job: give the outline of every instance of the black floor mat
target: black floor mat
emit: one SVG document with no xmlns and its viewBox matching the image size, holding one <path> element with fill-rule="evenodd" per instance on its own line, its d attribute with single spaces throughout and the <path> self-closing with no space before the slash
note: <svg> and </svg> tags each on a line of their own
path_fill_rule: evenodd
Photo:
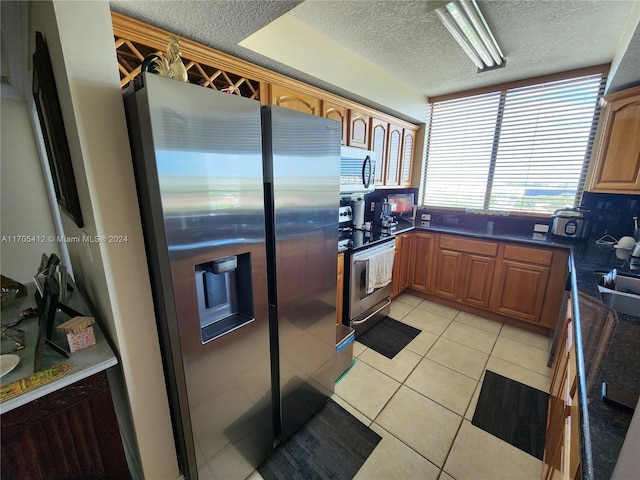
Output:
<svg viewBox="0 0 640 480">
<path fill-rule="evenodd" d="M 305 480 L 322 479 L 345 480 L 352 479 L 382 438 L 358 420 L 332 400 L 328 400 L 321 410 L 314 416 L 290 438 L 277 447 L 269 458 L 258 467 L 259 472 L 265 480 Z"/>
<path fill-rule="evenodd" d="M 472 420 L 472 424 L 541 460 L 543 456 L 547 415 L 548 394 L 536 389 L 490 371 L 486 371 L 475 412 Z"/>
<path fill-rule="evenodd" d="M 421 330 L 405 324 L 389 317 L 385 317 L 369 330 L 362 335 L 356 338 L 361 343 L 390 359 L 394 358 L 397 354 L 421 332 Z"/>
</svg>

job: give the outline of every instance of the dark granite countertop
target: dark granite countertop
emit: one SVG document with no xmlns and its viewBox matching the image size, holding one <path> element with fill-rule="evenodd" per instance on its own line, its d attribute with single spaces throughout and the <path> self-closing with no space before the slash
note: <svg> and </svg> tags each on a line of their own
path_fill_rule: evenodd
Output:
<svg viewBox="0 0 640 480">
<path fill-rule="evenodd" d="M 463 226 L 432 226 L 415 228 L 438 233 L 457 234 L 480 239 L 505 241 L 556 248 L 567 248 L 571 250 L 571 262 L 573 270 L 571 275 L 578 361 L 578 368 L 581 403 L 587 406 L 581 411 L 582 439 L 582 459 L 583 479 L 606 479 L 611 477 L 634 411 L 602 401 L 601 397 L 602 383 L 606 382 L 633 394 L 640 395 L 640 317 L 617 313 L 604 305 L 599 295 L 594 271 L 607 271 L 616 267 L 618 272 L 640 277 L 640 270 L 631 269 L 628 260 L 618 259 L 612 246 L 595 245 L 596 238 L 579 241 L 558 238 L 551 235 L 530 233 L 524 234 L 504 229 L 473 229 Z"/>
</svg>

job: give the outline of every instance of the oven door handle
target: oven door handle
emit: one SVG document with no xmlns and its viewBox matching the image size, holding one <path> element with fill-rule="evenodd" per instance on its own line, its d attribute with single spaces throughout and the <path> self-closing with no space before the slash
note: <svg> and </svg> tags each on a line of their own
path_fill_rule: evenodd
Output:
<svg viewBox="0 0 640 480">
<path fill-rule="evenodd" d="M 388 242 L 392 245 L 380 245 L 368 248 L 366 253 L 361 254 L 357 257 L 353 256 L 352 260 L 354 263 L 365 262 L 375 255 L 386 250 L 395 250 L 395 242 Z"/>
<path fill-rule="evenodd" d="M 373 312 L 365 318 L 361 320 L 357 321 L 351 321 L 352 325 L 358 325 L 364 323 L 372 317 L 381 311 L 389 305 L 391 304 L 391 300 L 387 297 L 385 304 L 381 307 Z"/>
</svg>

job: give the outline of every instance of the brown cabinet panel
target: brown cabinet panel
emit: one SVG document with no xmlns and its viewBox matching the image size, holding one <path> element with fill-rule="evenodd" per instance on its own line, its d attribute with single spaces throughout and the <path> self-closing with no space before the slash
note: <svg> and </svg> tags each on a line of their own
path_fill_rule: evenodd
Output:
<svg viewBox="0 0 640 480">
<path fill-rule="evenodd" d="M 404 128 L 403 137 L 403 141 L 400 174 L 400 186 L 409 187 L 411 186 L 411 182 L 413 166 L 413 159 L 415 147 L 415 132 Z"/>
<path fill-rule="evenodd" d="M 460 252 L 441 249 L 436 250 L 436 265 L 434 279 L 434 294 L 438 295 L 445 298 L 457 299 L 459 294 L 460 274 L 462 268 L 463 254 Z"/>
<path fill-rule="evenodd" d="M 439 239 L 439 244 L 440 248 L 469 253 L 473 253 L 490 256 L 496 256 L 498 249 L 498 244 L 495 242 L 480 240 L 475 240 L 467 238 L 447 235 L 441 235 Z"/>
<path fill-rule="evenodd" d="M 579 401 L 577 391 L 577 365 L 575 355 L 573 323 L 571 315 L 571 298 L 567 303 L 567 314 L 557 338 L 557 349 L 552 368 L 552 377 L 549 399 L 543 463 L 541 476 L 542 480 L 559 479 L 572 479 L 581 478 L 580 430 L 579 425 Z"/>
<path fill-rule="evenodd" d="M 492 284 L 496 261 L 495 258 L 471 254 L 466 255 L 463 270 L 463 285 L 461 297 L 462 302 L 482 308 L 489 308 Z"/>
<path fill-rule="evenodd" d="M 567 272 L 568 250 L 532 247 L 471 238 L 457 235 L 428 233 L 417 230 L 414 236 L 413 259 L 410 288 L 474 307 L 549 329 L 554 329 L 562 303 Z"/>
<path fill-rule="evenodd" d="M 369 149 L 375 152 L 377 155 L 375 170 L 375 185 L 383 185 L 385 177 L 385 168 L 387 155 L 387 135 L 388 123 L 372 117 L 371 124 L 371 140 Z"/>
<path fill-rule="evenodd" d="M 508 260 L 513 260 L 549 266 L 552 262 L 553 258 L 553 251 L 546 249 L 540 249 L 529 247 L 514 245 L 505 245 L 504 254 L 504 258 Z"/>
<path fill-rule="evenodd" d="M 498 243 L 447 235 L 440 235 L 437 240 L 436 261 L 436 269 L 434 279 L 434 294 L 466 303 L 481 308 L 489 309 Z"/>
<path fill-rule="evenodd" d="M 320 106 L 320 99 L 304 93 L 276 84 L 271 84 L 271 94 L 270 96 L 271 104 L 313 115 L 319 116 L 321 111 Z"/>
<path fill-rule="evenodd" d="M 329 102 L 330 101 L 322 100 L 322 116 L 326 118 L 335 120 L 341 122 L 342 126 L 341 144 L 346 145 L 348 120 L 347 119 L 347 108 L 344 106 Z"/>
<path fill-rule="evenodd" d="M 592 174 L 590 190 L 597 192 L 630 193 L 637 194 L 640 190 L 640 87 L 636 87 L 604 96 L 597 141 L 594 151 L 593 160 L 594 165 Z"/>
<path fill-rule="evenodd" d="M 549 271 L 548 267 L 505 259 L 499 267 L 498 279 L 493 296 L 492 309 L 499 313 L 530 322 L 539 322 L 544 302 Z"/>
<path fill-rule="evenodd" d="M 388 137 L 388 155 L 385 167 L 385 175 L 384 186 L 400 186 L 401 162 L 401 157 L 402 139 L 403 131 L 402 127 L 393 124 L 389 124 Z"/>
<path fill-rule="evenodd" d="M 1 418 L 1 446 L 2 478 L 40 480 L 55 478 L 76 479 L 96 478 L 131 479 L 125 458 L 106 373 L 103 371 L 3 414 Z"/>
<path fill-rule="evenodd" d="M 392 298 L 396 297 L 410 286 L 411 280 L 411 272 L 413 252 L 412 246 L 413 244 L 413 234 L 409 233 L 405 233 L 396 237 L 395 243 L 396 249 L 393 271 L 392 288 Z"/>
<path fill-rule="evenodd" d="M 435 236 L 432 234 L 421 232 L 415 232 L 413 240 L 413 268 L 411 271 L 411 276 L 410 287 L 423 292 L 430 292 L 433 290 L 432 279 L 432 270 L 431 265 L 433 261 L 434 240 Z"/>
<path fill-rule="evenodd" d="M 348 113 L 349 122 L 348 123 L 348 138 L 347 145 L 362 148 L 368 148 L 369 144 L 369 129 L 370 119 L 369 115 L 363 113 L 353 109 L 350 109 Z"/>
</svg>

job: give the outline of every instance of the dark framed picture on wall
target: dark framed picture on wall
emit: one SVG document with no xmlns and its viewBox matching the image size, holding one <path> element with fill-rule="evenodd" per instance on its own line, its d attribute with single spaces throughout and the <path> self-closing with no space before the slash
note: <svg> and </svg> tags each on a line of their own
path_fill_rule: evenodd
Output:
<svg viewBox="0 0 640 480">
<path fill-rule="evenodd" d="M 80 206 L 69 148 L 50 58 L 47 47 L 41 32 L 36 32 L 36 48 L 33 57 L 33 83 L 32 90 L 40 123 L 57 200 L 60 206 L 74 221 L 79 228 L 83 228 L 83 220 Z"/>
</svg>

